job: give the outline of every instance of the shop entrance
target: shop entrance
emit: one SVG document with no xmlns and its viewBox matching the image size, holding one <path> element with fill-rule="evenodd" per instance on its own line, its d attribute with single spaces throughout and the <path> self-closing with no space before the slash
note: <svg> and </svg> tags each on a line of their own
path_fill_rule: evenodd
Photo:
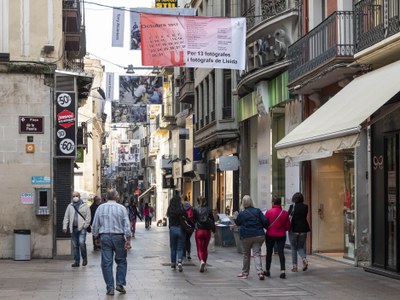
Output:
<svg viewBox="0 0 400 300">
<path fill-rule="evenodd" d="M 348 258 L 352 258 L 348 251 L 349 245 L 349 216 L 347 212 L 346 205 L 350 208 L 351 204 L 345 202 L 350 200 L 346 196 L 346 186 L 344 161 L 349 160 L 345 154 L 335 154 L 331 157 L 312 161 L 312 230 L 312 248 L 313 252 L 339 259 Z"/>
</svg>

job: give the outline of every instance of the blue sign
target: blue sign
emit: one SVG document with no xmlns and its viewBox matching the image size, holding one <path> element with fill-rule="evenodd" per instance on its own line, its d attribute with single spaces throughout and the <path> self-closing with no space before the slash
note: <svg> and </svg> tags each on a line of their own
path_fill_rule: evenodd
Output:
<svg viewBox="0 0 400 300">
<path fill-rule="evenodd" d="M 32 176 L 31 178 L 31 182 L 33 185 L 37 185 L 50 184 L 51 182 L 51 180 L 49 176 Z"/>
</svg>

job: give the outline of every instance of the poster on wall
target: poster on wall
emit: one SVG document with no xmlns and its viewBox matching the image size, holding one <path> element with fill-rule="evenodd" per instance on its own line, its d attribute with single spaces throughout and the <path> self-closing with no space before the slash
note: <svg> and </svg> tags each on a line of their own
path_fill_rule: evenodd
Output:
<svg viewBox="0 0 400 300">
<path fill-rule="evenodd" d="M 56 130 L 56 136 L 55 151 L 56 157 L 61 158 L 75 158 L 76 154 L 76 106 L 75 93 L 69 92 L 57 92 L 55 104 L 56 108 L 56 118 L 55 122 Z"/>
<path fill-rule="evenodd" d="M 243 70 L 245 69 L 246 48 L 246 22 L 245 18 L 222 18 L 179 16 L 153 15 L 148 14 L 140 14 L 141 39 L 142 55 L 142 65 L 147 66 L 182 66 L 202 68 L 217 68 Z"/>
</svg>

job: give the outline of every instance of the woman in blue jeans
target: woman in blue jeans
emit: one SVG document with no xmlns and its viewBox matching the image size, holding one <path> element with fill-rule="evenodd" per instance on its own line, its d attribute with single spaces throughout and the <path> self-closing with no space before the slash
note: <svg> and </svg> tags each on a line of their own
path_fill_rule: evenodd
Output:
<svg viewBox="0 0 400 300">
<path fill-rule="evenodd" d="M 186 237 L 186 234 L 180 224 L 181 217 L 187 217 L 186 213 L 183 207 L 178 191 L 175 191 L 173 197 L 170 202 L 167 212 L 167 216 L 169 219 L 170 246 L 171 254 L 171 268 L 175 270 L 177 265 L 179 272 L 183 271 L 182 263 L 184 255 L 184 245 Z M 177 256 L 178 258 L 178 265 L 177 262 Z"/>
<path fill-rule="evenodd" d="M 293 203 L 290 207 L 288 211 L 291 219 L 291 229 L 289 232 L 289 238 L 291 246 L 292 256 L 292 272 L 298 272 L 297 261 L 297 255 L 298 253 L 302 260 L 302 270 L 305 271 L 308 269 L 308 262 L 306 258 L 306 245 L 307 233 L 311 230 L 307 220 L 308 206 L 304 202 L 304 198 L 302 194 L 298 192 L 292 196 L 292 201 Z"/>
</svg>

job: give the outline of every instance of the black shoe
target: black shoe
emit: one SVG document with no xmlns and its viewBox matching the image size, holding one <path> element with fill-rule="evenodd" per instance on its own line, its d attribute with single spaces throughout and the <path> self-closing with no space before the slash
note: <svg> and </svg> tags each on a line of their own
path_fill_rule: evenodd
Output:
<svg viewBox="0 0 400 300">
<path fill-rule="evenodd" d="M 78 262 L 74 262 L 71 266 L 72 267 L 79 267 L 80 266 Z"/>
<path fill-rule="evenodd" d="M 83 258 L 83 261 L 82 266 L 86 266 L 88 262 L 86 257 L 84 260 Z"/>
<path fill-rule="evenodd" d="M 106 294 L 107 295 L 112 295 L 113 297 L 114 293 L 114 290 L 112 289 L 110 290 L 108 290 Z"/>
<path fill-rule="evenodd" d="M 280 276 L 281 279 L 286 279 L 286 274 L 285 273 L 281 273 Z"/>
<path fill-rule="evenodd" d="M 125 294 L 126 292 L 126 291 L 122 285 L 116 285 L 116 290 L 122 294 Z"/>
<path fill-rule="evenodd" d="M 191 260 L 191 256 L 189 254 L 187 257 L 187 260 Z"/>
<path fill-rule="evenodd" d="M 270 277 L 270 271 L 269 270 L 265 270 L 264 273 L 265 276 Z"/>
</svg>

